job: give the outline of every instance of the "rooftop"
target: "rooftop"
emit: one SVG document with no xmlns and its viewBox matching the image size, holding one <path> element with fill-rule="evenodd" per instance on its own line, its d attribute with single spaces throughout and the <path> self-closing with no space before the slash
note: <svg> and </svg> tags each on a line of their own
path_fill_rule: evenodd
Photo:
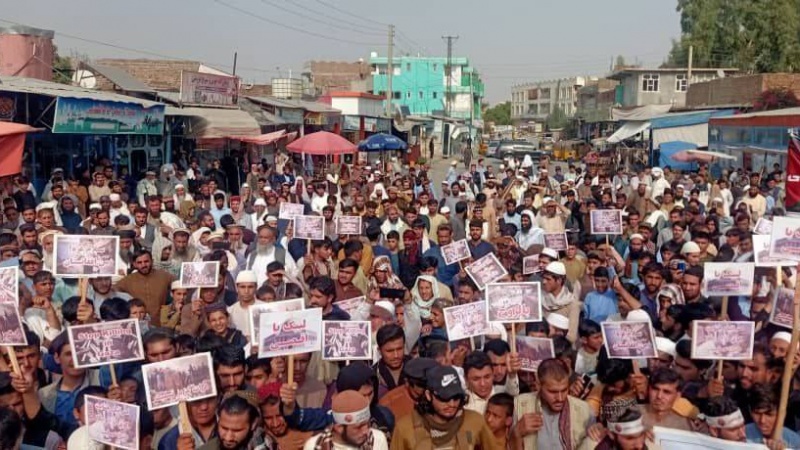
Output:
<svg viewBox="0 0 800 450">
<path fill-rule="evenodd" d="M 689 68 L 653 68 L 631 67 L 626 67 L 622 68 L 619 68 L 605 78 L 619 80 L 630 74 L 639 73 L 679 73 L 688 72 Z M 696 68 L 692 67 L 692 72 L 700 72 L 704 73 L 715 72 L 722 72 L 728 74 L 739 72 L 739 68 Z"/>
</svg>

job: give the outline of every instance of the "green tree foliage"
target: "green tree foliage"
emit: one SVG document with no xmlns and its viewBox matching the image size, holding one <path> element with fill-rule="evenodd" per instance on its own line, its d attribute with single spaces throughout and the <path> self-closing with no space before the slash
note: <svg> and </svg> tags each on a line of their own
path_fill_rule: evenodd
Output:
<svg viewBox="0 0 800 450">
<path fill-rule="evenodd" d="M 496 125 L 511 125 L 511 106 L 510 102 L 504 102 L 496 105 L 485 110 L 483 117 L 485 122 L 492 122 Z"/>
<path fill-rule="evenodd" d="M 693 67 L 736 67 L 746 73 L 777 72 L 796 72 L 800 63 L 800 0 L 678 0 L 677 10 L 680 14 L 681 38 L 674 43 L 665 65 L 671 67 L 687 67 L 689 47 L 693 46 Z"/>
<path fill-rule="evenodd" d="M 67 57 L 63 57 L 58 54 L 58 49 L 54 47 L 53 70 L 53 81 L 57 83 L 66 84 L 72 84 L 72 78 L 73 70 L 71 58 Z"/>
<path fill-rule="evenodd" d="M 556 129 L 560 129 L 564 128 L 569 124 L 570 120 L 563 109 L 559 106 L 555 106 L 550 115 L 546 118 L 546 125 L 549 130 Z"/>
</svg>

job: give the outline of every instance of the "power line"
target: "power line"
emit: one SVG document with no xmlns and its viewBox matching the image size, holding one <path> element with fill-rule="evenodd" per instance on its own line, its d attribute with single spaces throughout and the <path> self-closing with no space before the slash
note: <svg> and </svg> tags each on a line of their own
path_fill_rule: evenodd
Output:
<svg viewBox="0 0 800 450">
<path fill-rule="evenodd" d="M 314 0 L 319 4 L 329 9 L 336 11 L 340 13 L 358 20 L 366 22 L 366 24 L 360 24 L 360 26 L 365 26 L 369 27 L 371 22 L 372 23 L 380 25 L 387 28 L 390 24 L 377 21 L 373 19 L 362 16 L 352 13 L 321 0 Z"/>
<path fill-rule="evenodd" d="M 300 33 L 331 41 L 341 42 L 344 43 L 372 47 L 377 46 L 382 44 L 371 43 L 344 39 L 307 30 L 280 22 L 254 13 L 230 4 L 222 0 L 215 0 L 213 1 L 229 9 L 233 10 L 250 17 L 273 25 L 291 30 Z"/>
<path fill-rule="evenodd" d="M 261 2 L 272 6 L 283 11 L 329 27 L 333 27 L 339 30 L 344 29 L 358 33 L 372 36 L 385 34 L 385 32 L 367 31 L 357 28 L 344 26 L 340 24 L 335 24 L 318 18 L 286 7 L 270 0 L 261 0 Z"/>
<path fill-rule="evenodd" d="M 372 30 L 377 33 L 385 33 L 384 27 L 378 27 L 378 26 L 350 21 L 345 19 L 337 18 L 336 21 L 352 26 L 365 29 Z M 309 9 L 306 5 L 299 4 L 296 0 L 285 0 L 286 2 L 294 5 L 303 9 Z M 326 3 L 325 6 L 329 6 Z"/>
</svg>

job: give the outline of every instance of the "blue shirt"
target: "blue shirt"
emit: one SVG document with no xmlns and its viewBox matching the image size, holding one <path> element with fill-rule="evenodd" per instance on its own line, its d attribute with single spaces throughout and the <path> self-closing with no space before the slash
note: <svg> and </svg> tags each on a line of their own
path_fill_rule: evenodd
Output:
<svg viewBox="0 0 800 450">
<path fill-rule="evenodd" d="M 750 423 L 745 426 L 746 441 L 749 443 L 753 443 L 764 444 L 764 437 L 757 425 L 754 423 Z M 784 426 L 782 436 L 782 440 L 787 449 L 800 448 L 800 435 Z"/>
<path fill-rule="evenodd" d="M 72 391 L 64 391 L 60 389 L 61 385 L 61 381 L 59 381 L 57 387 L 57 394 L 54 414 L 63 425 L 68 429 L 73 429 L 78 427 L 79 425 L 73 414 L 75 400 L 80 389 L 76 389 Z"/>
<path fill-rule="evenodd" d="M 476 260 L 486 255 L 494 252 L 494 247 L 486 241 L 481 240 L 477 245 L 473 246 L 472 242 L 468 240 L 468 246 L 470 250 L 472 257 Z"/>
<path fill-rule="evenodd" d="M 617 295 L 610 289 L 602 293 L 595 291 L 589 292 L 584 299 L 584 309 L 586 313 L 585 317 L 598 323 L 604 322 L 608 317 L 615 314 L 619 314 L 617 303 Z"/>
</svg>

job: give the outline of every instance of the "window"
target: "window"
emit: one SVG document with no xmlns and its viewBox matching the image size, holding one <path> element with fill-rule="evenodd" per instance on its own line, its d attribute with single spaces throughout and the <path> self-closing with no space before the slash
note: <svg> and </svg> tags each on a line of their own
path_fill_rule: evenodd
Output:
<svg viewBox="0 0 800 450">
<path fill-rule="evenodd" d="M 401 92 L 397 91 L 394 91 L 393 94 L 393 99 L 397 100 L 401 99 Z"/>
<path fill-rule="evenodd" d="M 424 99 L 424 93 L 423 91 L 419 91 L 418 93 L 419 97 L 419 99 Z"/>
<path fill-rule="evenodd" d="M 409 72 L 411 71 L 411 63 L 406 63 L 406 71 Z"/>
<path fill-rule="evenodd" d="M 432 67 L 432 71 L 435 72 L 439 71 L 438 70 L 438 64 L 436 63 L 434 63 Z"/>
<path fill-rule="evenodd" d="M 412 95 L 411 91 L 407 91 L 406 96 L 407 99 L 411 99 Z"/>
<path fill-rule="evenodd" d="M 642 91 L 647 92 L 659 92 L 659 74 L 644 74 L 643 76 Z"/>
<path fill-rule="evenodd" d="M 687 75 L 685 74 L 679 74 L 677 75 L 676 76 L 676 85 L 675 90 L 678 92 L 686 92 L 687 90 L 688 83 L 687 82 Z"/>
<path fill-rule="evenodd" d="M 437 99 L 438 97 L 438 93 L 436 92 L 432 92 L 432 97 L 433 99 Z"/>
</svg>

